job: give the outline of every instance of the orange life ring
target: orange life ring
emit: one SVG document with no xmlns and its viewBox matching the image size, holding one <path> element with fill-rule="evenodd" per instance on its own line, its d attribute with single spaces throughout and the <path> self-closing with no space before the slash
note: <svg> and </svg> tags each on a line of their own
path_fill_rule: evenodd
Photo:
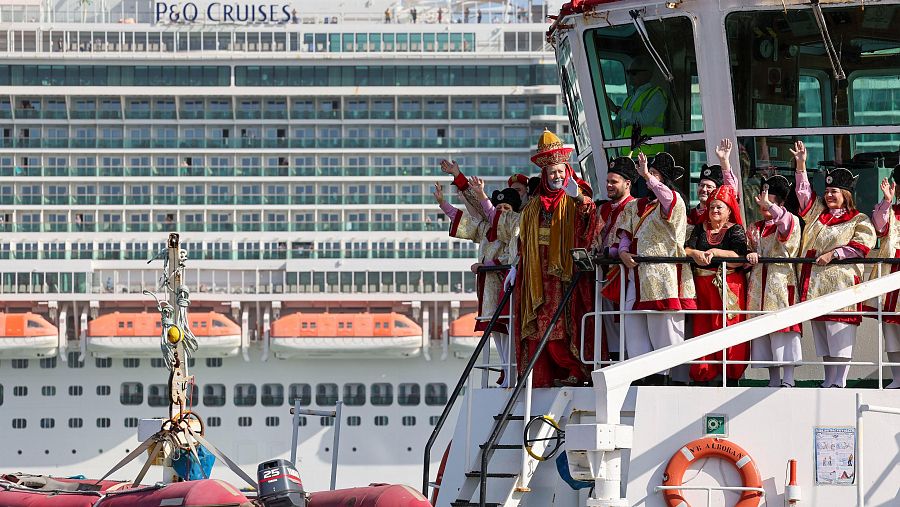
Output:
<svg viewBox="0 0 900 507">
<path fill-rule="evenodd" d="M 741 476 L 744 487 L 762 488 L 762 483 L 759 471 L 754 461 L 744 449 L 731 441 L 715 438 L 703 438 L 691 442 L 685 445 L 676 452 L 668 462 L 663 477 L 663 486 L 681 486 L 684 474 L 688 467 L 699 458 L 716 457 L 727 460 L 733 463 Z M 691 507 L 683 497 L 681 490 L 673 489 L 663 491 L 665 501 L 668 507 Z M 762 497 L 762 493 L 755 491 L 744 491 L 735 507 L 757 507 Z"/>
</svg>

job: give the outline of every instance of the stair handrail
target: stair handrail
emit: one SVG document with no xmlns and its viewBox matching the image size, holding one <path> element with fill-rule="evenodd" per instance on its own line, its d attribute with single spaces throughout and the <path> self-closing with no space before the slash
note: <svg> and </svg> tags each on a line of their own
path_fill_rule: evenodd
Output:
<svg viewBox="0 0 900 507">
<path fill-rule="evenodd" d="M 562 299 L 536 349 L 529 360 L 528 364 L 519 376 L 516 385 L 511 394 L 503 411 L 496 420 L 491 434 L 488 440 L 484 445 L 481 452 L 481 461 L 479 473 L 480 478 L 479 489 L 479 507 L 486 507 L 487 479 L 487 465 L 492 453 L 492 449 L 508 424 L 512 410 L 526 384 L 525 380 L 532 372 L 538 359 L 549 341 L 550 336 L 566 305 L 571 298 L 583 272 L 576 268 Z"/>
<path fill-rule="evenodd" d="M 485 346 L 489 343 L 490 336 L 496 323 L 503 314 L 505 308 L 514 290 L 514 285 L 510 284 L 505 289 L 503 295 L 482 336 L 471 355 L 455 387 L 446 404 L 424 449 L 423 478 L 422 494 L 427 497 L 429 496 L 430 463 L 431 451 L 434 444 L 457 400 Z M 508 265 L 499 265 L 495 266 L 479 266 L 479 272 L 503 271 L 512 268 Z"/>
</svg>

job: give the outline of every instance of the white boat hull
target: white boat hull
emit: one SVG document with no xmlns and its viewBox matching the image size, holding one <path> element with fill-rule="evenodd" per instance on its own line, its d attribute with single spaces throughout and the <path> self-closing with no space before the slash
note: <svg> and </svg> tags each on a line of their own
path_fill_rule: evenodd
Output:
<svg viewBox="0 0 900 507">
<path fill-rule="evenodd" d="M 121 358 L 160 357 L 160 340 L 159 336 L 147 337 L 135 337 L 89 337 L 86 346 L 87 351 L 97 357 Z M 226 336 L 206 337 L 198 338 L 199 348 L 192 356 L 196 357 L 231 357 L 240 353 L 241 341 L 240 335 L 224 335 Z"/>
<path fill-rule="evenodd" d="M 414 357 L 420 355 L 422 350 L 422 336 L 412 336 L 408 337 L 308 337 L 286 338 L 271 338 L 270 349 L 278 358 L 288 359 L 318 357 L 323 358 L 371 358 Z"/>
<path fill-rule="evenodd" d="M 21 337 L 4 337 L 0 338 L 0 359 L 31 359 L 53 357 L 57 355 L 59 338 L 55 335 L 47 335 L 43 336 Z"/>
</svg>

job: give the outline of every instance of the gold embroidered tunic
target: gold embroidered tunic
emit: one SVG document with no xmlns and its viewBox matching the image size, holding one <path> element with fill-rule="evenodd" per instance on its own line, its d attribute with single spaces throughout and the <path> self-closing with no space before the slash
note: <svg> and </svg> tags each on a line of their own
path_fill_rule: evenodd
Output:
<svg viewBox="0 0 900 507">
<path fill-rule="evenodd" d="M 797 276 L 794 264 L 758 264 L 752 267 L 748 277 L 748 293 L 747 310 L 771 312 L 788 307 L 796 303 L 797 291 Z M 763 221 L 759 221 L 750 226 L 757 232 L 752 236 L 757 238 L 756 251 L 760 257 L 793 258 L 798 256 L 800 250 L 801 230 L 798 217 L 790 214 L 791 228 L 784 237 L 779 233 L 777 224 L 767 224 Z M 780 332 L 800 332 L 800 326 L 798 325 Z M 752 318 L 754 314 L 747 317 Z"/>
<path fill-rule="evenodd" d="M 883 231 L 876 231 L 880 241 L 879 248 L 871 251 L 868 258 L 900 258 L 900 204 L 894 204 L 887 213 L 888 221 Z M 882 301 L 882 311 L 887 312 L 896 312 L 898 307 L 898 299 L 900 299 L 900 291 L 894 291 L 883 296 Z M 900 269 L 900 264 L 882 264 L 881 269 L 882 276 L 896 272 Z M 867 280 L 878 278 L 878 265 L 869 265 L 865 267 L 868 271 Z M 900 324 L 900 316 L 883 316 L 884 322 L 894 324 Z M 867 302 L 866 309 L 872 311 L 877 311 L 877 300 L 873 299 Z"/>
</svg>

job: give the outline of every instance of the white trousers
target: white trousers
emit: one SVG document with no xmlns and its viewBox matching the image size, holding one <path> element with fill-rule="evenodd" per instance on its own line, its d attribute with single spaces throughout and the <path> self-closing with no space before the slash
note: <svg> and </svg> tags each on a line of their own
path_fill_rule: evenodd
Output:
<svg viewBox="0 0 900 507">
<path fill-rule="evenodd" d="M 847 359 L 851 359 L 858 326 L 851 324 L 841 322 L 825 321 L 811 321 L 810 323 L 812 328 L 817 356 L 827 356 Z"/>
<path fill-rule="evenodd" d="M 504 381 L 499 385 L 502 387 L 508 387 L 511 379 L 515 377 L 515 357 L 511 358 L 509 354 L 510 350 L 509 343 L 510 345 L 509 335 L 496 332 L 492 332 L 492 338 L 499 355 L 499 359 L 498 363 L 502 364 L 505 372 Z"/>
<path fill-rule="evenodd" d="M 602 318 L 608 351 L 612 353 L 616 353 L 620 352 L 620 324 L 618 320 L 619 315 L 611 314 L 604 314 Z M 617 305 L 608 299 L 602 298 L 601 303 L 601 308 L 604 312 L 617 310 Z"/>
<path fill-rule="evenodd" d="M 796 362 L 802 360 L 802 350 L 799 332 L 777 332 L 754 339 L 751 343 L 751 356 L 752 360 L 766 361 L 773 361 L 789 363 Z M 772 367 L 776 365 L 753 365 L 754 367 L 765 368 Z"/>
<path fill-rule="evenodd" d="M 670 345 L 684 342 L 684 315 L 676 313 L 668 314 L 634 314 L 625 316 L 625 338 L 626 354 L 629 359 Z M 628 311 L 632 310 L 636 301 L 636 292 L 632 276 L 628 284 L 624 309 Z M 673 370 L 673 379 L 684 381 L 680 372 L 677 379 Z M 668 370 L 658 372 L 662 374 L 669 374 Z M 678 367 L 683 370 L 687 369 Z"/>
<path fill-rule="evenodd" d="M 892 353 L 896 352 L 900 352 L 900 325 L 896 324 L 885 324 L 883 333 L 884 337 L 884 351 Z"/>
</svg>

